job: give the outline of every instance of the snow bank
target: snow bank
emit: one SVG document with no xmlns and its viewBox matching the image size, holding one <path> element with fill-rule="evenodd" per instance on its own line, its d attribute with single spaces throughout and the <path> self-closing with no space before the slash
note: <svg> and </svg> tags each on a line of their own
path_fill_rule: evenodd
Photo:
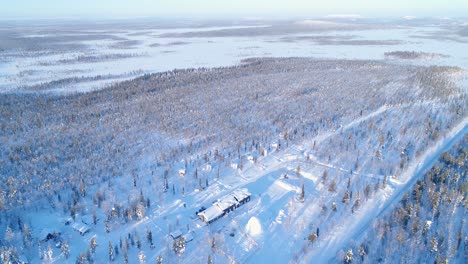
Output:
<svg viewBox="0 0 468 264">
<path fill-rule="evenodd" d="M 262 234 L 262 227 L 260 221 L 255 217 L 251 217 L 247 224 L 245 228 L 246 233 L 252 236 L 258 236 Z"/>
</svg>

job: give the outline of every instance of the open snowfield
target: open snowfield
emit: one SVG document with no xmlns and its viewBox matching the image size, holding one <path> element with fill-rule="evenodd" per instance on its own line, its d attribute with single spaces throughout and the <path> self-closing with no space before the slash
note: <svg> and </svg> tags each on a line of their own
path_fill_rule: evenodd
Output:
<svg viewBox="0 0 468 264">
<path fill-rule="evenodd" d="M 462 19 L 446 20 L 386 21 L 345 20 L 336 22 L 329 18 L 321 20 L 275 21 L 241 21 L 229 23 L 213 22 L 209 23 L 161 21 L 155 20 L 101 22 L 97 24 L 89 24 L 72 21 L 65 21 L 59 26 L 53 21 L 36 22 L 32 25 L 27 22 L 3 22 L 0 28 L 0 36 L 3 40 L 0 44 L 0 91 L 47 91 L 64 92 L 87 91 L 101 88 L 124 79 L 130 79 L 144 74 L 184 68 L 230 66 L 250 57 L 307 57 L 361 59 L 383 59 L 385 52 L 400 51 L 414 51 L 440 54 L 440 56 L 432 56 L 431 64 L 467 66 L 466 48 L 467 38 L 463 31 L 466 27 L 466 21 Z M 43 87 L 38 85 L 47 84 Z"/>
<path fill-rule="evenodd" d="M 2 259 L 22 259 L 32 263 L 131 263 L 156 263 L 206 263 L 208 259 L 216 263 L 338 263 L 348 256 L 349 250 L 371 236 L 373 228 L 398 206 L 405 194 L 412 191 L 445 152 L 453 151 L 468 133 L 468 70 L 466 20 L 365 21 L 354 18 L 328 18 L 319 20 L 283 21 L 195 22 L 144 21 L 103 23 L 93 27 L 68 21 L 57 28 L 52 20 L 30 27 L 22 22 L 0 23 L 0 83 L 0 210 L 0 243 Z M 250 200 L 209 224 L 203 222 L 196 214 L 243 187 L 251 193 Z M 446 247 L 466 254 L 468 237 L 466 221 L 459 221 L 446 232 L 452 244 L 459 237 L 458 245 Z M 467 210 L 466 170 L 451 197 L 457 201 L 453 215 L 459 219 Z M 354 261 L 374 263 L 380 257 L 389 263 L 399 263 L 400 259 L 384 259 L 385 251 L 354 255 Z M 428 247 L 426 261 L 445 257 Z M 467 158 L 462 154 L 457 168 L 466 168 Z M 460 252 L 446 257 L 457 262 L 463 260 Z M 430 221 L 436 227 L 439 219 L 434 212 Z"/>
</svg>

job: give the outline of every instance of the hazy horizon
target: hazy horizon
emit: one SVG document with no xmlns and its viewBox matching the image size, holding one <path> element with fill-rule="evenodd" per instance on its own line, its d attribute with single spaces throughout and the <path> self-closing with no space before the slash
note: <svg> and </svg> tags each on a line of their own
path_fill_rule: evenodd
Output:
<svg viewBox="0 0 468 264">
<path fill-rule="evenodd" d="M 97 1 L 85 0 L 77 2 L 69 2 L 53 0 L 36 1 L 30 0 L 18 0 L 18 1 L 3 3 L 0 12 L 1 20 L 30 19 L 110 19 L 151 17 L 166 18 L 203 18 L 208 19 L 231 18 L 277 18 L 300 17 L 320 17 L 330 15 L 346 15 L 368 17 L 400 17 L 404 16 L 427 17 L 463 17 L 468 13 L 468 1 L 456 0 L 447 4 L 446 1 L 438 0 L 425 1 L 419 0 L 408 2 L 403 0 L 389 1 L 382 1 L 360 0 L 343 2 L 339 0 L 319 1 L 292 0 L 288 1 L 242 0 L 234 1 L 222 0 L 214 2 L 208 0 L 194 1 L 183 0 L 161 1 L 137 0 L 133 1 L 119 0 L 114 1 L 108 0 Z"/>
</svg>

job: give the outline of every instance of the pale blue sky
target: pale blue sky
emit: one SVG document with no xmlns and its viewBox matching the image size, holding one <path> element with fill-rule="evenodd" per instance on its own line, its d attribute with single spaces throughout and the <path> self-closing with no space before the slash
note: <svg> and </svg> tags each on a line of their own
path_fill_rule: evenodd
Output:
<svg viewBox="0 0 468 264">
<path fill-rule="evenodd" d="M 227 15 L 242 17 L 261 16 L 320 16 L 330 14 L 360 14 L 366 16 L 401 16 L 405 15 L 426 16 L 463 16 L 468 15 L 468 0 L 0 0 L 0 17 L 5 18 L 12 17 L 35 18 L 80 17 L 103 17 L 160 16 L 169 17 L 173 16 L 202 17 L 209 16 L 218 18 Z"/>
</svg>

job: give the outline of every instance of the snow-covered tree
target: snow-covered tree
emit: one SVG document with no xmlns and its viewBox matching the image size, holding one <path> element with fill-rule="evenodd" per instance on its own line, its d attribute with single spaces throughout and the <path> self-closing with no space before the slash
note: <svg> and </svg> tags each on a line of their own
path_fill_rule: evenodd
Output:
<svg viewBox="0 0 468 264">
<path fill-rule="evenodd" d="M 336 181 L 334 180 L 333 179 L 329 185 L 328 191 L 331 192 L 336 192 Z"/>
<path fill-rule="evenodd" d="M 361 258 L 361 261 L 364 261 L 364 257 L 366 253 L 363 245 L 362 244 L 359 248 L 358 253 Z"/>
<path fill-rule="evenodd" d="M 145 211 L 145 208 L 143 204 L 139 203 L 138 203 L 135 209 L 135 213 L 136 215 L 139 220 L 143 219 Z"/>
<path fill-rule="evenodd" d="M 313 243 L 315 242 L 317 238 L 317 234 L 314 232 L 313 232 L 308 236 L 308 240 L 312 243 Z"/>
<path fill-rule="evenodd" d="M 324 170 L 322 174 L 321 180 L 322 184 L 325 184 L 327 180 L 328 176 L 328 171 L 326 170 Z"/>
<path fill-rule="evenodd" d="M 430 251 L 433 252 L 437 252 L 438 250 L 438 242 L 437 238 L 432 238 L 430 241 Z"/>
<path fill-rule="evenodd" d="M 53 251 L 51 246 L 49 242 L 48 245 L 46 252 L 46 256 L 47 260 L 53 260 Z"/>
<path fill-rule="evenodd" d="M 77 258 L 76 263 L 77 264 L 88 264 L 89 262 L 87 258 L 86 254 L 80 253 Z"/>
<path fill-rule="evenodd" d="M 114 251 L 111 241 L 109 241 L 108 254 L 110 255 L 108 256 L 110 261 L 114 261 Z"/>
<path fill-rule="evenodd" d="M 364 190 L 364 195 L 366 199 L 369 198 L 371 190 L 371 188 L 369 184 L 367 184 Z"/>
<path fill-rule="evenodd" d="M 302 184 L 301 193 L 299 199 L 300 201 L 304 201 L 305 197 L 305 193 L 304 184 Z"/>
<path fill-rule="evenodd" d="M 345 194 L 342 200 L 343 203 L 348 204 L 350 200 L 350 194 L 348 190 L 345 192 Z"/>
<path fill-rule="evenodd" d="M 140 251 L 138 255 L 138 260 L 140 264 L 142 264 L 146 263 L 146 257 L 143 251 Z"/>
<path fill-rule="evenodd" d="M 95 253 L 95 250 L 98 245 L 96 237 L 92 237 L 90 241 L 90 246 L 92 254 L 93 253 Z"/>
<path fill-rule="evenodd" d="M 10 264 L 12 264 L 17 263 L 18 255 L 15 249 L 10 247 L 6 247 L 2 246 L 0 249 L 0 259 L 1 263 Z"/>
<path fill-rule="evenodd" d="M 136 244 L 138 249 L 141 249 L 142 245 L 142 243 L 138 232 L 136 231 L 135 230 L 136 234 L 135 233 L 136 240 Z"/>
<path fill-rule="evenodd" d="M 185 240 L 183 236 L 181 236 L 176 240 L 174 240 L 173 245 L 173 250 L 174 250 L 176 254 L 181 255 L 185 252 Z"/>
<path fill-rule="evenodd" d="M 216 238 L 213 236 L 211 240 L 211 247 L 213 250 L 216 246 Z"/>
<path fill-rule="evenodd" d="M 147 232 L 147 240 L 151 247 L 152 248 L 154 247 L 153 240 L 153 236 L 151 230 L 148 229 Z"/>
<path fill-rule="evenodd" d="M 127 264 L 128 264 L 128 257 L 127 248 L 127 244 L 124 244 L 122 248 L 123 258 L 124 263 Z"/>
<path fill-rule="evenodd" d="M 62 242 L 61 249 L 62 253 L 65 257 L 67 260 L 70 255 L 68 242 L 67 241 L 63 241 L 65 242 Z"/>
<path fill-rule="evenodd" d="M 344 262 L 348 264 L 348 263 L 352 263 L 353 261 L 353 253 L 352 249 L 349 249 L 346 253 L 344 258 Z"/>
</svg>

